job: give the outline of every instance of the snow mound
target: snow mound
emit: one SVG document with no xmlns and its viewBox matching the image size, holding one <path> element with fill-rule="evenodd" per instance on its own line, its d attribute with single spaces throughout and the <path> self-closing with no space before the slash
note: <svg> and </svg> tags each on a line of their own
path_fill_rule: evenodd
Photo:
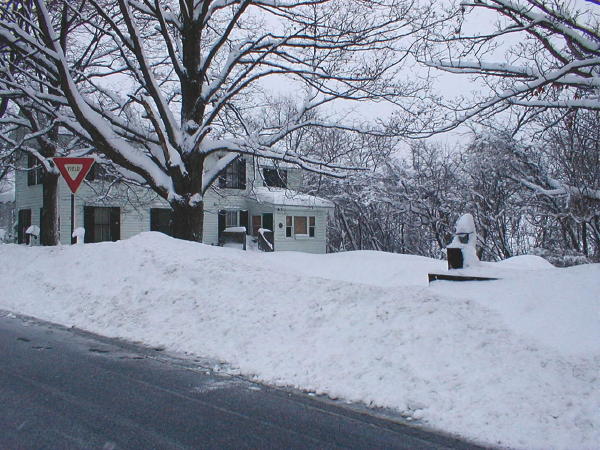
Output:
<svg viewBox="0 0 600 450">
<path fill-rule="evenodd" d="M 507 268 L 530 270 L 539 270 L 555 268 L 552 264 L 545 259 L 539 256 L 533 255 L 518 255 L 495 263 L 502 267 Z"/>
<path fill-rule="evenodd" d="M 0 246 L 0 267 L 0 307 L 110 336 L 116 336 L 226 361 L 245 374 L 270 383 L 291 386 L 344 399 L 391 408 L 429 425 L 488 444 L 522 448 L 595 448 L 600 440 L 599 391 L 600 355 L 600 265 L 580 266 L 576 268 L 520 271 L 512 278 L 488 282 L 462 283 L 436 282 L 427 288 L 426 275 L 432 268 L 444 268 L 446 263 L 426 258 L 373 252 L 354 252 L 332 255 L 247 252 L 176 240 L 157 233 L 144 233 L 126 241 L 59 247 Z"/>
<path fill-rule="evenodd" d="M 428 286 L 427 274 L 432 271 L 440 271 L 445 270 L 447 266 L 446 262 L 425 257 L 372 251 L 352 251 L 332 254 L 320 255 L 296 252 L 285 252 L 270 254 L 267 257 L 273 271 L 301 274 L 305 276 L 318 277 L 333 280 L 387 287 L 413 285 Z"/>
</svg>

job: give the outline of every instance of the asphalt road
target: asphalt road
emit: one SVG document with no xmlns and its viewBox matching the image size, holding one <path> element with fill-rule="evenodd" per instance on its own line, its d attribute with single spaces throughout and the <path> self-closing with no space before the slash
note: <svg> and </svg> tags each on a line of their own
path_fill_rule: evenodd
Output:
<svg viewBox="0 0 600 450">
<path fill-rule="evenodd" d="M 475 448 L 467 443 L 357 411 L 299 393 L 268 387 L 210 369 L 210 362 L 181 359 L 167 355 L 159 349 L 150 349 L 0 312 L 0 449 L 133 449 L 286 448 L 355 448 L 368 449 L 387 448 L 418 449 Z"/>
</svg>

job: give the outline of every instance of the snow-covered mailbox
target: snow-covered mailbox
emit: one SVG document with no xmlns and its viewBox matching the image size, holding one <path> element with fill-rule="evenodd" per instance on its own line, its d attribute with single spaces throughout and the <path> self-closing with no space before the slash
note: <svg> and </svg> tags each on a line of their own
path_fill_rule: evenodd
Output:
<svg viewBox="0 0 600 450">
<path fill-rule="evenodd" d="M 479 261 L 476 252 L 477 235 L 474 220 L 472 214 L 463 214 L 457 221 L 455 227 L 455 232 L 453 240 L 447 247 L 448 269 L 460 269 L 476 265 Z"/>
<path fill-rule="evenodd" d="M 446 247 L 448 263 L 448 271 L 445 273 L 428 273 L 429 282 L 436 280 L 465 281 L 484 280 L 492 280 L 497 278 L 487 276 L 487 273 L 481 273 L 481 264 L 476 252 L 477 235 L 474 220 L 472 214 L 464 214 L 456 221 L 454 237 L 450 244 Z"/>
</svg>

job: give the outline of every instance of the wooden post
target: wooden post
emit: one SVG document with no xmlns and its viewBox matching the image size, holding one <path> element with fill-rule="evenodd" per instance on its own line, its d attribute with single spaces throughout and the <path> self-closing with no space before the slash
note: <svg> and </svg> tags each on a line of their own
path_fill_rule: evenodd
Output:
<svg viewBox="0 0 600 450">
<path fill-rule="evenodd" d="M 70 232 L 71 240 L 71 244 L 73 244 L 77 241 L 73 235 L 75 229 L 75 225 L 74 204 L 74 200 L 75 198 L 74 193 L 71 193 L 71 234 Z"/>
</svg>

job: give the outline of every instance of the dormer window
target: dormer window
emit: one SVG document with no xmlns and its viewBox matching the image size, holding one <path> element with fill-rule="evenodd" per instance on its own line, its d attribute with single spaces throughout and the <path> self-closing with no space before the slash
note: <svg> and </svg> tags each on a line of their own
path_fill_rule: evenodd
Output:
<svg viewBox="0 0 600 450">
<path fill-rule="evenodd" d="M 227 166 L 221 173 L 218 180 L 218 184 L 220 188 L 241 189 L 246 189 L 246 162 L 243 158 L 238 158 Z"/>
<path fill-rule="evenodd" d="M 264 185 L 268 187 L 287 188 L 287 170 L 278 169 L 272 168 L 263 168 L 263 175 Z"/>
</svg>

